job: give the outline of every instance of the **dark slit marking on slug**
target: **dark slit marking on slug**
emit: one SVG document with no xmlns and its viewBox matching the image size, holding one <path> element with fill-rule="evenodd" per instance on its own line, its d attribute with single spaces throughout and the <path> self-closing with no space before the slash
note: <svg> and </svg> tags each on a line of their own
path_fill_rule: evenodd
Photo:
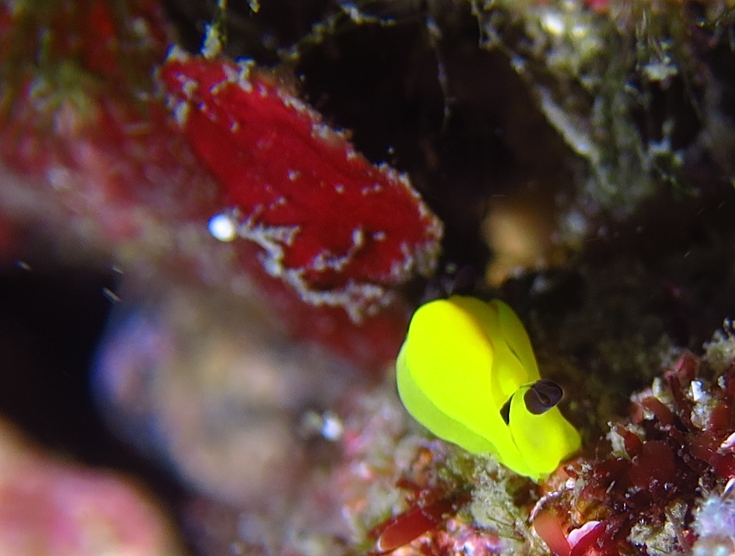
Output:
<svg viewBox="0 0 735 556">
<path fill-rule="evenodd" d="M 529 412 L 536 415 L 542 414 L 554 407 L 560 402 L 563 397 L 563 392 L 562 387 L 550 380 L 546 379 L 541 379 L 536 382 L 528 389 L 524 395 L 524 402 Z"/>
<path fill-rule="evenodd" d="M 526 407 L 529 412 L 535 415 L 539 415 L 544 413 L 557 405 L 563 397 L 563 389 L 559 385 L 552 381 L 547 379 L 542 379 L 532 384 L 524 394 L 524 402 Z M 506 424 L 510 424 L 510 406 L 512 397 L 500 408 L 500 414 Z"/>
</svg>

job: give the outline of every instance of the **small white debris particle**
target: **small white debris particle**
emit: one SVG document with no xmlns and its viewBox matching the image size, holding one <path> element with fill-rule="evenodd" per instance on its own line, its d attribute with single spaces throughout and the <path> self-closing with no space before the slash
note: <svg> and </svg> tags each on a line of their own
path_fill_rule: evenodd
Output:
<svg viewBox="0 0 735 556">
<path fill-rule="evenodd" d="M 371 194 L 377 194 L 381 192 L 383 188 L 380 184 L 376 183 L 375 183 L 371 186 L 369 186 L 362 189 L 361 192 L 364 196 Z"/>
<path fill-rule="evenodd" d="M 219 214 L 209 219 L 208 228 L 211 235 L 220 241 L 227 242 L 233 241 L 237 236 L 237 225 L 229 215 L 225 214 Z"/>
<path fill-rule="evenodd" d="M 723 451 L 730 450 L 735 447 L 735 433 L 733 433 L 727 437 L 721 444 L 719 448 L 719 451 Z"/>
<path fill-rule="evenodd" d="M 225 74 L 226 78 L 226 82 L 233 83 L 237 83 L 239 78 L 239 71 L 229 65 L 223 65 L 222 68 Z"/>
<path fill-rule="evenodd" d="M 290 108 L 299 113 L 306 114 L 312 119 L 318 119 L 318 115 L 312 112 L 306 104 L 299 99 L 291 95 L 286 90 L 279 89 L 277 92 L 285 107 Z"/>
<path fill-rule="evenodd" d="M 288 170 L 287 175 L 288 179 L 293 182 L 294 181 L 300 177 L 301 173 L 300 171 L 296 170 Z"/>
<path fill-rule="evenodd" d="M 152 34 L 149 26 L 146 22 L 142 17 L 134 17 L 130 23 L 130 26 L 135 35 L 141 39 L 144 39 Z"/>
<path fill-rule="evenodd" d="M 46 174 L 46 177 L 53 189 L 60 190 L 68 189 L 71 183 L 71 172 L 65 168 L 58 167 L 49 169 Z"/>
<path fill-rule="evenodd" d="M 205 24 L 205 39 L 201 51 L 204 57 L 208 59 L 213 59 L 221 53 L 222 49 L 222 44 L 218 26 L 213 24 Z"/>
<path fill-rule="evenodd" d="M 215 96 L 218 95 L 228 88 L 229 85 L 231 85 L 230 81 L 226 78 L 212 85 L 209 90 L 211 94 Z"/>
<path fill-rule="evenodd" d="M 182 85 L 182 90 L 184 94 L 187 98 L 191 98 L 198 88 L 197 82 L 192 79 L 186 78 Z"/>
<path fill-rule="evenodd" d="M 347 13 L 352 21 L 358 24 L 363 23 L 363 19 L 361 13 L 355 5 L 349 2 L 347 2 L 341 5 L 342 9 Z"/>
<path fill-rule="evenodd" d="M 560 14 L 550 10 L 541 17 L 541 26 L 550 34 L 556 36 L 562 35 L 566 29 L 566 25 Z"/>
<path fill-rule="evenodd" d="M 183 128 L 186 124 L 188 117 L 190 109 L 188 102 L 180 102 L 175 105 L 174 110 L 174 115 L 175 119 L 179 126 Z"/>
<path fill-rule="evenodd" d="M 113 292 L 108 288 L 104 287 L 106 288 L 102 288 L 102 293 L 105 298 L 114 303 L 119 303 L 121 300 L 119 296 Z"/>
<path fill-rule="evenodd" d="M 571 36 L 578 40 L 586 37 L 589 33 L 589 26 L 577 23 L 572 26 L 570 32 Z"/>
<path fill-rule="evenodd" d="M 323 414 L 323 423 L 321 429 L 322 436 L 326 439 L 333 442 L 339 440 L 342 436 L 344 429 L 343 425 L 338 416 L 331 412 L 329 410 Z"/>
<path fill-rule="evenodd" d="M 311 130 L 311 137 L 324 140 L 329 140 L 334 137 L 335 133 L 329 126 L 319 123 L 313 123 Z"/>
<path fill-rule="evenodd" d="M 323 413 L 318 413 L 313 410 L 308 410 L 302 417 L 299 426 L 299 434 L 304 438 L 312 438 L 318 435 L 332 442 L 338 441 L 342 437 L 344 430 L 344 426 L 340 418 L 334 413 L 330 411 L 326 411 Z"/>
<path fill-rule="evenodd" d="M 340 194 L 344 193 L 345 187 L 343 184 L 336 184 L 335 187 L 335 191 Z"/>
<path fill-rule="evenodd" d="M 702 399 L 705 393 L 702 382 L 697 380 L 695 380 L 690 383 L 690 388 L 689 396 L 692 401 L 697 402 Z"/>
<path fill-rule="evenodd" d="M 287 199 L 283 196 L 279 196 L 269 205 L 269 209 L 274 209 L 283 206 L 287 204 Z"/>
<path fill-rule="evenodd" d="M 168 49 L 167 55 L 167 61 L 187 61 L 190 57 L 188 53 L 182 48 L 175 44 Z"/>
<path fill-rule="evenodd" d="M 238 78 L 238 82 L 240 86 L 245 92 L 249 93 L 253 91 L 252 81 L 250 81 L 251 71 L 254 68 L 255 64 L 254 60 L 250 58 L 240 58 L 237 63 L 240 68 Z"/>
</svg>

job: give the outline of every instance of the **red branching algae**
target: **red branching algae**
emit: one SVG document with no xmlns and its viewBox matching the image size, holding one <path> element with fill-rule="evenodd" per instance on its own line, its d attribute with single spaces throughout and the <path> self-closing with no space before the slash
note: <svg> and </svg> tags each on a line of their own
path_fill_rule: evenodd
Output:
<svg viewBox="0 0 735 556">
<path fill-rule="evenodd" d="M 435 264 L 442 227 L 412 188 L 407 178 L 386 165 L 374 166 L 355 150 L 343 135 L 323 123 L 320 115 L 279 84 L 252 68 L 252 63 L 192 57 L 175 48 L 160 71 L 160 77 L 169 94 L 173 111 L 193 149 L 225 190 L 223 202 L 239 236 L 254 242 L 263 249 L 261 258 L 266 271 L 292 285 L 307 303 L 343 307 L 356 322 L 389 302 L 386 288 L 406 281 L 414 271 L 430 274 Z"/>
<path fill-rule="evenodd" d="M 415 451 L 413 462 L 404 469 L 404 475 L 394 483 L 394 489 L 406 492 L 404 509 L 383 520 L 365 534 L 373 543 L 369 553 L 375 555 L 393 553 L 404 555 L 441 556 L 450 554 L 469 553 L 484 556 L 499 553 L 502 543 L 496 532 L 483 530 L 468 516 L 468 506 L 473 500 L 472 485 L 460 476 L 446 471 L 452 466 L 447 459 L 448 455 L 437 444 L 419 446 Z"/>
<path fill-rule="evenodd" d="M 423 534 L 435 528 L 457 512 L 460 507 L 469 501 L 469 495 L 465 493 L 456 493 L 437 500 L 427 501 L 426 496 L 431 492 L 426 492 L 419 496 L 414 504 L 407 510 L 385 522 L 371 532 L 372 536 L 376 537 L 374 554 L 385 554 L 411 542 Z"/>
<path fill-rule="evenodd" d="M 634 396 L 633 417 L 630 422 L 613 425 L 609 438 L 613 448 L 606 457 L 570 464 L 566 470 L 571 478 L 567 483 L 541 500 L 534 513 L 534 527 L 555 554 L 567 554 L 571 556 L 633 554 L 664 554 L 689 553 L 697 538 L 693 509 L 703 496 L 717 491 L 735 475 L 735 455 L 730 440 L 735 429 L 735 365 L 731 365 L 716 380 L 709 382 L 701 378 L 704 362 L 690 353 L 684 353 L 652 388 Z M 561 529 L 567 542 L 561 542 L 558 534 Z"/>
</svg>

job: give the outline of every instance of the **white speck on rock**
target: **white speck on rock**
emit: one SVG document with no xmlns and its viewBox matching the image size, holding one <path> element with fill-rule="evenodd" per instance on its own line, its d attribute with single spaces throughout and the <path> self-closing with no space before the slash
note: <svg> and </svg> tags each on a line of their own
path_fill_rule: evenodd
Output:
<svg viewBox="0 0 735 556">
<path fill-rule="evenodd" d="M 232 242 L 237 236 L 237 224 L 232 216 L 223 213 L 212 217 L 209 221 L 208 228 L 211 235 L 220 241 L 225 242 Z"/>
</svg>

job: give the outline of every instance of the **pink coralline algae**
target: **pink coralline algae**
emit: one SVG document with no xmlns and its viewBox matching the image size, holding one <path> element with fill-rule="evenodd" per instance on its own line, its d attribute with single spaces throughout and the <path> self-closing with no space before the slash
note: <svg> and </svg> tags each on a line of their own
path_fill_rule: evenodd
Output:
<svg viewBox="0 0 735 556">
<path fill-rule="evenodd" d="M 183 554 L 163 513 L 138 486 L 116 474 L 75 465 L 50 456 L 33 446 L 5 421 L 0 422 L 0 554 L 18 556 L 93 556 L 103 554 L 113 554 L 133 556 L 176 556 Z"/>
<path fill-rule="evenodd" d="M 159 73 L 170 96 L 171 107 L 192 148 L 225 190 L 223 204 L 228 208 L 217 218 L 233 232 L 222 239 L 245 238 L 261 246 L 261 260 L 267 272 L 293 286 L 307 304 L 343 307 L 356 323 L 390 302 L 389 288 L 407 280 L 414 272 L 429 275 L 435 264 L 443 229 L 404 176 L 386 165 L 374 166 L 358 153 L 345 137 L 322 122 L 320 115 L 274 80 L 253 69 L 251 63 L 190 56 L 175 48 Z"/>
<path fill-rule="evenodd" d="M 612 444 L 612 452 L 607 456 L 570 465 L 565 469 L 570 478 L 539 501 L 534 516 L 534 527 L 555 554 L 566 556 L 609 556 L 621 554 L 688 554 L 703 543 L 702 532 L 713 528 L 708 523 L 733 519 L 722 511 L 730 512 L 729 495 L 717 495 L 735 474 L 735 364 L 731 363 L 724 373 L 711 382 L 702 378 L 707 372 L 706 361 L 686 352 L 652 388 L 634 396 L 634 410 L 631 422 L 615 424 L 608 436 Z M 694 508 L 707 496 L 707 502 L 695 513 Z"/>
</svg>

